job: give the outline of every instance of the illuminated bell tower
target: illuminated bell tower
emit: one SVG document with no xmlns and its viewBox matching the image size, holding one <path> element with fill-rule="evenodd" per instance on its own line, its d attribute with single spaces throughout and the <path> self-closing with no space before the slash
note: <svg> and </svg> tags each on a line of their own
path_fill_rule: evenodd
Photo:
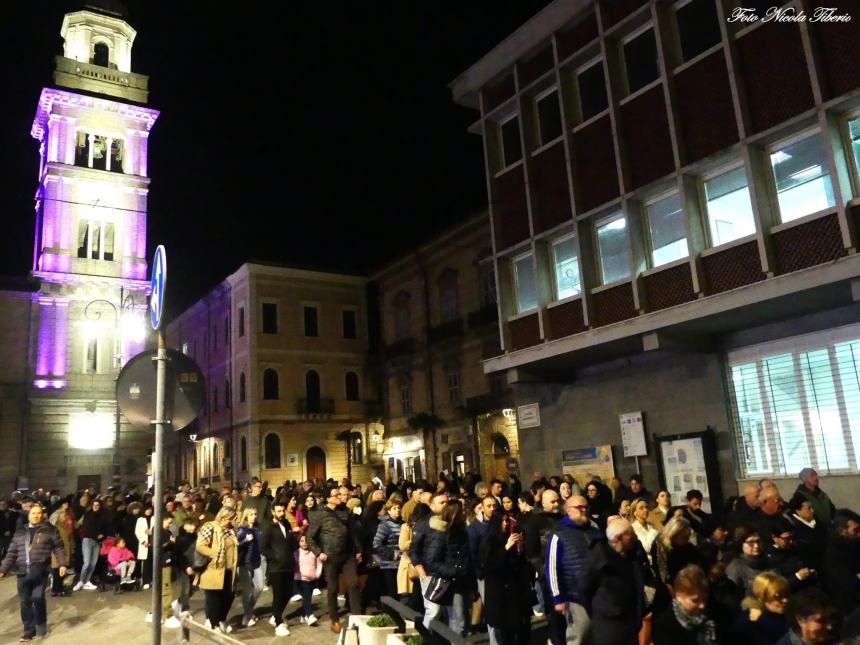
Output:
<svg viewBox="0 0 860 645">
<path fill-rule="evenodd" d="M 114 385 L 120 366 L 145 347 L 144 320 L 148 287 L 146 253 L 147 201 L 150 180 L 147 176 L 147 139 L 159 112 L 147 107 L 148 77 L 132 72 L 131 57 L 136 31 L 127 23 L 125 10 L 118 2 L 94 0 L 64 17 L 60 33 L 65 40 L 63 56 L 57 56 L 52 86 L 42 89 L 31 133 L 39 142 L 40 162 L 36 204 L 36 224 L 32 274 L 42 285 L 34 298 L 31 328 L 31 381 L 25 453 L 39 458 L 22 459 L 22 475 L 30 486 L 56 486 L 67 492 L 91 481 L 103 490 L 113 481 L 145 479 L 148 443 L 120 418 L 116 408 Z"/>
</svg>

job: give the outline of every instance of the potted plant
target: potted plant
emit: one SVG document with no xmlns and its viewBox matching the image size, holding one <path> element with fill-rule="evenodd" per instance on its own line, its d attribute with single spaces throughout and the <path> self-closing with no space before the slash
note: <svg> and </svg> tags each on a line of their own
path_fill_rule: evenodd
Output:
<svg viewBox="0 0 860 645">
<path fill-rule="evenodd" d="M 389 634 L 387 637 L 386 645 L 422 645 L 423 640 L 420 634 L 413 632 L 408 632 L 406 633 L 399 633 Z"/>
<path fill-rule="evenodd" d="M 390 615 L 382 613 L 371 616 L 365 615 L 356 615 L 350 616 L 349 626 L 358 628 L 358 641 L 363 645 L 386 645 L 386 640 L 388 636 L 393 634 L 398 627 Z"/>
</svg>

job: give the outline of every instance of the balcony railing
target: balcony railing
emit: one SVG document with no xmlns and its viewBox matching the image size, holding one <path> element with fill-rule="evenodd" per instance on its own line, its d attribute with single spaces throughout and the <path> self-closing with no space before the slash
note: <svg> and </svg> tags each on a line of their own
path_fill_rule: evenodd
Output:
<svg viewBox="0 0 860 645">
<path fill-rule="evenodd" d="M 496 304 L 492 303 L 470 313 L 468 317 L 468 326 L 470 330 L 497 323 L 498 319 L 498 310 Z"/>
<path fill-rule="evenodd" d="M 302 398 L 297 400 L 297 414 L 333 414 L 335 410 L 335 404 L 334 399 L 310 399 Z"/>
<path fill-rule="evenodd" d="M 431 343 L 435 343 L 454 338 L 461 337 L 464 333 L 463 322 L 462 318 L 458 318 L 446 322 L 431 328 L 429 335 L 429 339 Z"/>
</svg>

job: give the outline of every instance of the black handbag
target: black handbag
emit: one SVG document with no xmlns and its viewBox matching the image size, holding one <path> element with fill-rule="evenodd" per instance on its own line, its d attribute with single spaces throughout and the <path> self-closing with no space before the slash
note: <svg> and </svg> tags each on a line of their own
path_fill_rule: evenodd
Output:
<svg viewBox="0 0 860 645">
<path fill-rule="evenodd" d="M 450 590 L 455 579 L 436 576 L 432 576 L 423 597 L 432 602 L 438 604 L 446 604 L 449 588 Z"/>
<path fill-rule="evenodd" d="M 200 553 L 196 548 L 196 542 L 190 545 L 186 551 L 185 556 L 186 561 L 191 563 L 191 567 L 194 571 L 199 573 L 205 570 L 208 566 L 211 560 L 211 558 Z"/>
</svg>

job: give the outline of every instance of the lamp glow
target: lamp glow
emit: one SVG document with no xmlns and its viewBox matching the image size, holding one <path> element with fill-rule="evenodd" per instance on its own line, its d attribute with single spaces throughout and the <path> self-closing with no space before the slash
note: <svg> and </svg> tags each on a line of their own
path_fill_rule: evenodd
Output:
<svg viewBox="0 0 860 645">
<path fill-rule="evenodd" d="M 129 314 L 123 316 L 121 325 L 122 327 L 122 332 L 124 337 L 134 343 L 140 343 L 144 340 L 145 334 L 145 326 L 140 316 Z"/>
<path fill-rule="evenodd" d="M 109 413 L 80 413 L 69 415 L 69 447 L 74 448 L 92 450 L 103 449 L 112 446 L 114 438 L 114 427 L 113 416 Z"/>
</svg>

